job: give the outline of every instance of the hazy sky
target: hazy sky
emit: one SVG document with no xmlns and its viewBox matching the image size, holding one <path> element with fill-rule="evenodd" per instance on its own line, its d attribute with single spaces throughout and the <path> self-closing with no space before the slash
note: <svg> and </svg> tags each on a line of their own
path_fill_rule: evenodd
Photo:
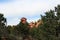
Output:
<svg viewBox="0 0 60 40">
<path fill-rule="evenodd" d="M 39 19 L 40 18 L 40 14 L 44 15 L 44 11 L 45 12 L 51 9 L 55 9 L 53 8 L 58 5 L 59 3 L 60 5 L 60 0 L 0 0 L 0 13 L 3 13 L 4 15 L 7 19 L 8 25 L 14 25 L 19 23 L 17 22 L 19 22 L 21 17 L 26 17 L 28 20 L 28 22 L 33 21 L 34 19 L 34 21 Z"/>
</svg>

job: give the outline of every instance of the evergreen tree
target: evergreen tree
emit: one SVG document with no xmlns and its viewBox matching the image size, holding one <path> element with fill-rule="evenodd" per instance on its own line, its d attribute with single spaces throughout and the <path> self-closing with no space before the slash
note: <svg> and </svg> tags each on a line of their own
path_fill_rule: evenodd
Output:
<svg viewBox="0 0 60 40">
<path fill-rule="evenodd" d="M 6 22 L 6 19 L 3 14 L 0 13 L 0 38 L 6 36 L 7 36 L 6 24 L 7 20 Z"/>
<path fill-rule="evenodd" d="M 57 20 L 58 24 L 57 22 L 56 33 L 57 37 L 60 33 L 60 6 L 59 4 L 56 8 L 55 6 L 55 11 L 57 16 Z"/>
<path fill-rule="evenodd" d="M 45 13 L 45 16 L 42 16 L 43 24 L 41 27 L 41 29 L 43 32 L 43 37 L 45 37 L 45 40 L 54 40 L 54 38 L 56 34 L 56 30 L 55 27 L 56 29 L 56 24 L 57 22 L 55 14 L 53 10 L 49 10 L 51 11 Z"/>
</svg>

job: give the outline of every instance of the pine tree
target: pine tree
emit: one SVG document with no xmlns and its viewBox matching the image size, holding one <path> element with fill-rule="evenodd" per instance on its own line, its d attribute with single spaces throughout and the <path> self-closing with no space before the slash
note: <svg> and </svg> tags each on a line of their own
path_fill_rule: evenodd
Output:
<svg viewBox="0 0 60 40">
<path fill-rule="evenodd" d="M 3 14 L 0 13 L 0 38 L 3 37 L 7 36 L 6 24 L 7 20 L 6 22 L 6 19 Z"/>
<path fill-rule="evenodd" d="M 55 10 L 57 17 L 57 23 L 58 21 L 57 25 L 56 30 L 56 35 L 59 36 L 60 32 L 60 6 L 59 4 L 56 8 L 55 6 Z"/>
<path fill-rule="evenodd" d="M 39 28 L 40 36 L 41 40 L 53 40 L 57 39 L 55 38 L 56 36 L 56 30 L 57 22 L 57 18 L 55 14 L 54 10 L 49 10 L 51 11 L 45 12 L 45 16 L 41 16 L 41 20 L 42 18 L 43 23 Z M 43 39 L 43 38 L 44 38 L 45 39 Z"/>
</svg>

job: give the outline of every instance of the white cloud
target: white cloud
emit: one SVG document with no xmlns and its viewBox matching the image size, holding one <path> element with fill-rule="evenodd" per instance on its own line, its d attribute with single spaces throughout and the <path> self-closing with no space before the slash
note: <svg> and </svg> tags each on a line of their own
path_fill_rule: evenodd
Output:
<svg viewBox="0 0 60 40">
<path fill-rule="evenodd" d="M 41 14 L 46 11 L 50 9 L 54 9 L 54 7 L 58 4 L 60 4 L 60 0 L 14 0 L 16 1 L 12 2 L 0 4 L 0 13 L 4 13 L 5 17 L 9 18 L 9 17 L 13 19 L 12 20 L 9 24 L 11 23 L 12 24 L 16 23 L 14 22 L 15 23 L 11 22 L 15 20 L 16 22 L 16 19 L 17 17 L 18 19 L 18 15 L 20 17 L 25 16 L 23 17 L 33 16 L 39 14 Z M 16 18 L 13 18 L 11 17 L 16 17 Z M 38 12 L 39 12 L 40 13 L 38 13 Z M 9 22 L 9 21 L 8 20 L 8 22 Z"/>
<path fill-rule="evenodd" d="M 7 25 L 17 25 L 18 24 L 20 20 L 18 18 L 14 18 L 12 19 L 8 19 L 7 22 L 8 20 Z"/>
</svg>

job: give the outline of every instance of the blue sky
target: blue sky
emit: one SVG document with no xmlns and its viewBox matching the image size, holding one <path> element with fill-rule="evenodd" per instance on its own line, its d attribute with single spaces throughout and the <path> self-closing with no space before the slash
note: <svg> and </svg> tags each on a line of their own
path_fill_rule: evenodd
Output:
<svg viewBox="0 0 60 40">
<path fill-rule="evenodd" d="M 59 3 L 60 5 L 60 0 L 0 0 L 0 13 L 3 13 L 4 15 L 7 19 L 8 25 L 15 25 L 19 23 L 21 17 L 26 17 L 28 20 L 28 22 L 35 21 L 39 19 L 40 19 L 40 15 L 44 15 L 44 12 L 51 10 L 49 9 L 54 9 L 54 7 L 58 5 Z"/>
<path fill-rule="evenodd" d="M 5 3 L 13 1 L 14 0 L 0 0 L 0 3 Z"/>
</svg>

